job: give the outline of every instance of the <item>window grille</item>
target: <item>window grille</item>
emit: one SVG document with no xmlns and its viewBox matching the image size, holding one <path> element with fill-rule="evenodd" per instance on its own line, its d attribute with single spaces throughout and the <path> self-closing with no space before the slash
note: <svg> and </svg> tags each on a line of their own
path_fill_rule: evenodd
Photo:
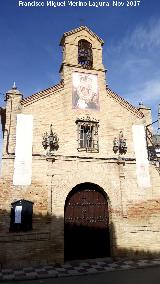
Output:
<svg viewBox="0 0 160 284">
<path fill-rule="evenodd" d="M 84 40 L 80 40 L 78 43 L 78 64 L 80 64 L 83 68 L 90 69 L 92 68 L 93 64 L 93 60 L 92 47 L 91 43 L 87 42 L 89 41 Z"/>
<path fill-rule="evenodd" d="M 80 121 L 77 123 L 78 127 L 78 151 L 96 152 L 99 152 L 98 134 L 98 122 L 84 122 Z"/>
</svg>

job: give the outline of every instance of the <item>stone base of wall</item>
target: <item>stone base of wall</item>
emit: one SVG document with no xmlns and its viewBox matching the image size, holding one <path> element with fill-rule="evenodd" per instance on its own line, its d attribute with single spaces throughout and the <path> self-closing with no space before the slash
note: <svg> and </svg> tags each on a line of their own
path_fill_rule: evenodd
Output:
<svg viewBox="0 0 160 284">
<path fill-rule="evenodd" d="M 57 263 L 64 263 L 64 234 L 62 228 L 62 223 L 59 227 L 54 224 L 54 228 L 50 231 L 41 231 L 37 232 L 35 231 L 23 233 L 7 233 L 0 236 L 0 268 L 18 268 L 33 265 L 43 265 Z M 111 257 L 115 257 L 132 258 L 151 258 L 160 256 L 159 242 L 160 238 L 160 232 L 150 231 L 149 230 L 149 224 L 146 231 L 144 231 L 144 228 L 139 226 L 138 228 L 129 222 L 125 225 L 122 219 L 115 223 L 119 225 L 112 225 L 110 229 Z"/>
<path fill-rule="evenodd" d="M 50 232 L 37 232 L 39 233 L 33 232 L 35 233 L 21 233 L 11 234 L 0 236 L 0 264 L 1 268 L 8 268 L 10 267 L 15 268 L 33 265 L 45 265 L 51 263 L 63 263 L 63 248 L 58 248 L 51 236 Z"/>
</svg>

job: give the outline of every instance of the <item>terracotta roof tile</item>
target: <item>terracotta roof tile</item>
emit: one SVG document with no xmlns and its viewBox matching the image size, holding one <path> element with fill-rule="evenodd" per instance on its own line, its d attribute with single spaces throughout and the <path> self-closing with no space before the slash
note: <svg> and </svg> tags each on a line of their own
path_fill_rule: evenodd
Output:
<svg viewBox="0 0 160 284">
<path fill-rule="evenodd" d="M 52 94 L 58 90 L 62 89 L 64 86 L 63 82 L 62 82 L 58 83 L 58 84 L 48 88 L 32 95 L 28 97 L 23 99 L 21 102 L 21 104 L 25 106 L 26 105 L 30 104 L 34 102 L 44 98 L 47 97 Z"/>
<path fill-rule="evenodd" d="M 23 99 L 21 102 L 21 104 L 25 106 L 35 102 L 41 99 L 45 98 L 49 96 L 55 92 L 61 89 L 63 89 L 64 85 L 63 82 L 58 83 L 58 84 L 41 91 L 32 95 L 28 97 Z M 124 107 L 136 115 L 137 117 L 142 118 L 144 117 L 143 113 L 124 99 L 110 89 L 111 88 L 106 87 L 107 92 L 109 95 L 111 97 L 118 102 Z"/>
<path fill-rule="evenodd" d="M 138 117 L 141 118 L 145 117 L 144 116 L 144 114 L 142 112 L 132 105 L 127 101 L 123 98 L 121 97 L 110 89 L 111 88 L 106 87 L 106 89 L 107 91 L 110 96 L 111 97 L 118 102 L 124 107 L 130 111 Z"/>
<path fill-rule="evenodd" d="M 101 44 L 102 46 L 104 43 L 104 41 L 93 32 L 87 27 L 85 26 L 79 26 L 81 27 L 72 30 L 68 32 L 65 32 L 62 37 L 60 42 L 60 46 L 61 44 L 62 46 L 65 39 L 65 37 L 66 37 L 73 34 L 83 30 L 86 30 L 89 34 L 97 39 Z"/>
</svg>

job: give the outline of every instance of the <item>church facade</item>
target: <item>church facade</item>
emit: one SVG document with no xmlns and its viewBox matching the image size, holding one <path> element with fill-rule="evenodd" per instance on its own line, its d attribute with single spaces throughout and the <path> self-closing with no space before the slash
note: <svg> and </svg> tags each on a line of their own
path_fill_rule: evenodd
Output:
<svg viewBox="0 0 160 284">
<path fill-rule="evenodd" d="M 6 109 L 1 108 L 1 114 L 3 137 L 2 172 L 0 182 L 0 251 L 0 264 L 4 267 L 32 264 L 44 264 L 52 262 L 63 262 L 67 260 L 122 256 L 153 255 L 160 253 L 160 181 L 159 172 L 155 164 L 148 160 L 148 156 L 146 140 L 146 129 L 151 123 L 151 110 L 141 105 L 137 109 L 110 89 L 106 82 L 106 72 L 102 60 L 102 47 L 105 42 L 87 27 L 83 26 L 63 34 L 60 44 L 63 50 L 63 59 L 60 68 L 61 81 L 56 85 L 25 98 L 14 84 L 13 88 L 6 93 Z"/>
</svg>

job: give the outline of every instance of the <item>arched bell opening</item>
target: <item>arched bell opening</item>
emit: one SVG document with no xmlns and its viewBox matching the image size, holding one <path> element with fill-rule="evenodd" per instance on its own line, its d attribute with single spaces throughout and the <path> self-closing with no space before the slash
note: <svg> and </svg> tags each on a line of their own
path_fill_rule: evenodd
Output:
<svg viewBox="0 0 160 284">
<path fill-rule="evenodd" d="M 93 67 L 93 60 L 92 45 L 91 43 L 83 39 L 78 42 L 78 64 L 80 64 L 83 68 L 90 69 Z"/>
</svg>

